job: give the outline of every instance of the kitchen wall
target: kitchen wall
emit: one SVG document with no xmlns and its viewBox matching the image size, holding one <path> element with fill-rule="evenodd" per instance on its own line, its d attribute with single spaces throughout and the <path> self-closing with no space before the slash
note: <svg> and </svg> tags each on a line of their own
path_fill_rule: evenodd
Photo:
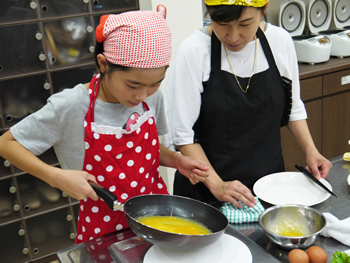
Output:
<svg viewBox="0 0 350 263">
<path fill-rule="evenodd" d="M 270 3 L 267 12 L 267 19 L 269 23 L 276 25 L 278 25 L 278 21 L 280 5 L 284 0 L 270 0 Z"/>
</svg>

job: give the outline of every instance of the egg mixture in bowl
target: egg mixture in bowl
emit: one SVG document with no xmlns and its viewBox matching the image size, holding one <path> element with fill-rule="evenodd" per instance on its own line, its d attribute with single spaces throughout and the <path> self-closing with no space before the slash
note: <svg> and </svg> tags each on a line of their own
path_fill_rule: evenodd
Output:
<svg viewBox="0 0 350 263">
<path fill-rule="evenodd" d="M 286 249 L 305 248 L 313 244 L 316 238 L 323 230 L 326 224 L 326 220 L 323 214 L 311 207 L 299 205 L 281 205 L 277 206 L 273 206 L 265 210 L 259 217 L 259 224 L 267 234 L 268 238 L 276 244 Z"/>
</svg>

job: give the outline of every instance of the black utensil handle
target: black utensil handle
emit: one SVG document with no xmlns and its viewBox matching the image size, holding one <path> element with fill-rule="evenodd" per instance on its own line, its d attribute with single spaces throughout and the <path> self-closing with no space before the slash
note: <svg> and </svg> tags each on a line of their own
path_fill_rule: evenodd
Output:
<svg viewBox="0 0 350 263">
<path fill-rule="evenodd" d="M 295 166 L 298 170 L 306 175 L 312 180 L 317 183 L 319 183 L 319 181 L 311 174 L 303 167 L 301 166 L 295 165 Z"/>
<path fill-rule="evenodd" d="M 294 166 L 301 172 L 307 176 L 317 184 L 325 190 L 336 197 L 338 197 L 330 190 L 318 180 L 307 170 L 304 167 L 296 165 Z"/>
<path fill-rule="evenodd" d="M 103 199 L 104 201 L 108 206 L 111 210 L 114 210 L 114 203 L 117 199 L 116 195 L 111 192 L 107 189 L 99 185 L 92 182 L 89 182 L 89 183 L 99 197 Z"/>
</svg>

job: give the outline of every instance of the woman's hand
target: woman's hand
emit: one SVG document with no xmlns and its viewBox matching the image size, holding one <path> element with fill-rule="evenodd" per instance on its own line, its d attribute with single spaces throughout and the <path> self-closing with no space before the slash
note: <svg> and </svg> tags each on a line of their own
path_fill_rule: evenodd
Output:
<svg viewBox="0 0 350 263">
<path fill-rule="evenodd" d="M 184 156 L 192 156 L 197 160 L 201 160 L 210 168 L 204 171 L 210 175 L 203 181 L 205 185 L 215 197 L 218 201 L 226 201 L 231 203 L 240 209 L 243 206 L 237 201 L 240 201 L 252 208 L 257 202 L 249 189 L 239 181 L 235 180 L 235 181 L 224 182 L 216 172 L 210 163 L 202 148 L 199 144 L 192 144 L 188 145 L 177 146 Z M 178 172 L 182 173 L 181 171 Z"/>
<path fill-rule="evenodd" d="M 209 175 L 209 167 L 202 161 L 198 158 L 195 158 L 181 154 L 177 152 L 172 151 L 168 149 L 161 144 L 160 145 L 160 165 L 174 168 L 179 170 L 179 172 L 188 178 L 193 185 L 199 182 L 204 182 Z"/>
<path fill-rule="evenodd" d="M 320 179 L 321 178 L 326 179 L 330 170 L 332 166 L 331 162 L 323 156 L 317 151 L 315 151 L 311 153 L 307 153 L 306 158 L 307 165 L 306 169 L 313 174 L 313 175 L 316 179 Z"/>
<path fill-rule="evenodd" d="M 257 202 L 255 198 L 249 189 L 239 181 L 235 180 L 236 181 L 230 181 L 226 182 L 222 181 L 218 183 L 216 183 L 216 186 L 212 188 L 211 189 L 212 194 L 220 201 L 226 201 L 231 203 L 237 207 L 242 209 L 242 205 L 237 201 L 240 201 L 250 207 L 254 207 L 257 203 Z"/>
<path fill-rule="evenodd" d="M 329 160 L 328 160 L 319 153 L 314 143 L 307 125 L 305 118 L 304 120 L 294 121 L 290 121 L 287 126 L 288 128 L 297 140 L 302 149 L 305 153 L 307 166 L 306 169 L 313 174 L 316 179 L 324 178 L 323 179 L 327 178 L 330 169 L 331 169 L 332 165 Z"/>
<path fill-rule="evenodd" d="M 209 168 L 203 161 L 177 153 L 174 158 L 177 158 L 176 164 L 177 162 L 177 167 L 176 167 L 180 173 L 188 178 L 193 185 L 197 184 L 199 182 L 204 182 L 209 175 L 209 171 L 208 173 Z"/>
</svg>

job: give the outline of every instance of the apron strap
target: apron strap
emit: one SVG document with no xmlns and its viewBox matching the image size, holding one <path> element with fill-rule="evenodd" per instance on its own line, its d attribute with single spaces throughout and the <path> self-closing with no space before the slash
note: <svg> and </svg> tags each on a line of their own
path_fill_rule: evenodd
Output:
<svg viewBox="0 0 350 263">
<path fill-rule="evenodd" d="M 280 74 L 275 62 L 271 49 L 268 43 L 268 41 L 264 33 L 259 26 L 258 29 L 256 33 L 258 38 L 260 39 L 260 43 L 263 49 L 269 65 L 272 69 L 277 71 L 279 75 L 281 75 Z"/>
<path fill-rule="evenodd" d="M 147 103 L 143 101 L 142 103 L 144 108 L 145 108 L 146 111 L 149 111 L 150 109 Z"/>
<path fill-rule="evenodd" d="M 90 82 L 89 87 L 89 91 L 90 103 L 85 118 L 86 125 L 85 130 L 85 137 L 89 137 L 89 134 L 91 134 L 91 123 L 94 122 L 94 109 L 95 101 L 97 97 L 99 88 L 100 78 L 100 74 L 95 74 L 97 75 L 94 75 Z"/>
<path fill-rule="evenodd" d="M 264 33 L 259 26 L 257 33 L 257 35 L 259 39 L 270 67 L 277 72 L 280 77 L 280 85 L 284 88 L 286 105 L 283 113 L 280 126 L 282 127 L 288 124 L 291 113 L 292 105 L 292 80 L 289 79 L 281 76 L 279 71 L 276 65 L 271 49 L 267 39 Z"/>
<path fill-rule="evenodd" d="M 99 89 L 100 79 L 100 74 L 96 74 L 92 79 L 90 82 L 89 89 L 90 102 L 86 118 L 88 120 L 91 122 L 94 122 L 94 109 L 95 101 L 96 101 Z"/>
<path fill-rule="evenodd" d="M 211 71 L 216 70 L 221 70 L 221 48 L 222 44 L 217 37 L 214 32 L 215 31 L 212 31 L 211 42 L 211 54 L 220 54 L 219 56 L 215 56 L 211 55 Z"/>
</svg>

